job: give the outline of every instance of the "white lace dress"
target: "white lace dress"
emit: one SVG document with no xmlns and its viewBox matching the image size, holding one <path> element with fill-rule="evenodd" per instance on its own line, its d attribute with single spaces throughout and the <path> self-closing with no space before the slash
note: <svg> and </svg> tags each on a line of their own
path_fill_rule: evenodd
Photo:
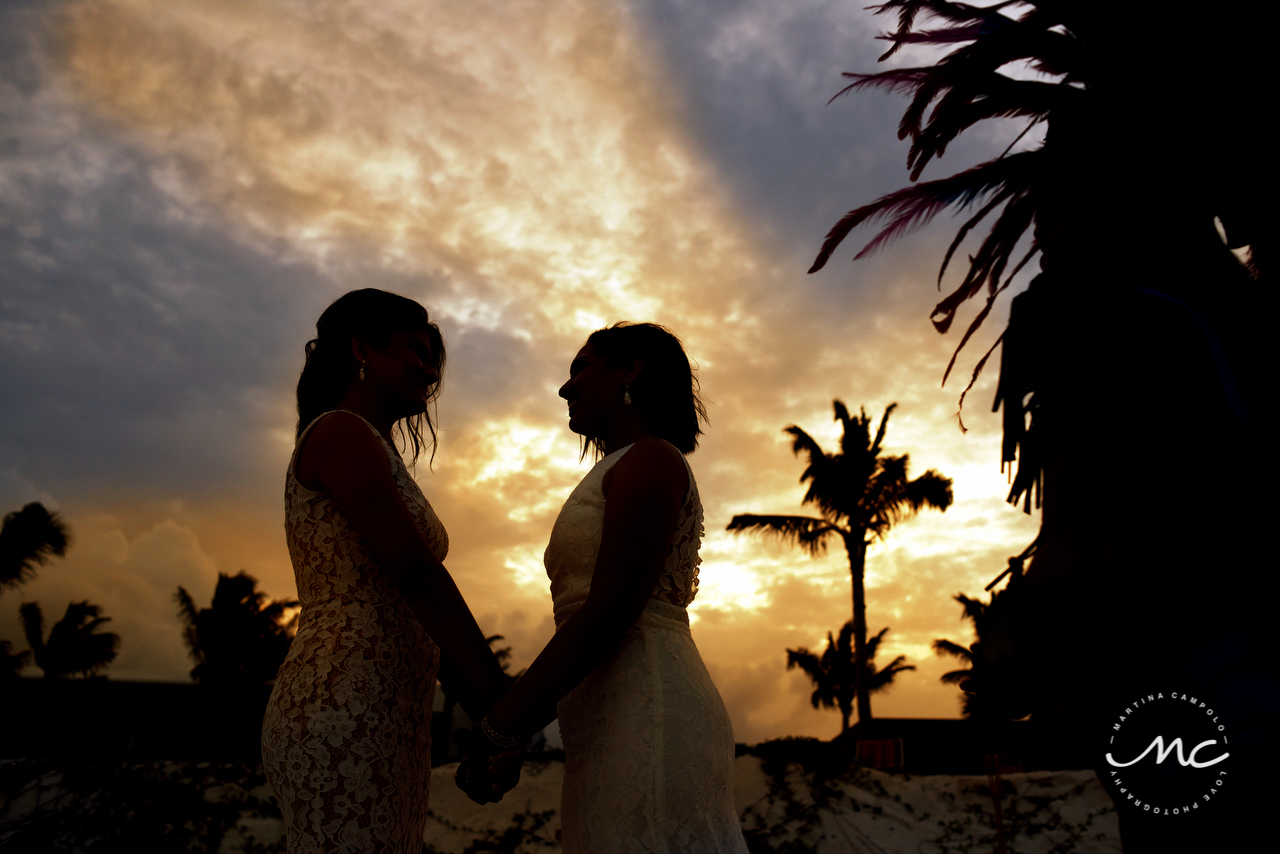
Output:
<svg viewBox="0 0 1280 854">
<path fill-rule="evenodd" d="M 306 490 L 294 477 L 296 450 L 286 478 L 286 534 L 302 610 L 297 634 L 277 677 L 264 720 L 262 746 L 265 772 L 282 808 L 289 854 L 374 852 L 421 853 L 426 819 L 430 762 L 430 716 L 440 652 L 359 537 L 326 494 Z M 397 452 L 369 425 L 386 449 L 389 466 L 401 494 L 436 556 L 443 560 L 449 547 L 446 533 Z M 300 435 L 300 444 L 319 417 Z"/>
<path fill-rule="evenodd" d="M 658 588 L 620 649 L 559 702 L 558 713 L 566 755 L 562 808 L 562 837 L 564 854 L 612 854 L 616 852 L 660 852 L 700 854 L 747 852 L 733 798 L 734 739 L 725 707 L 692 640 L 686 608 L 696 593 L 703 515 L 695 481 L 689 471 L 689 490 Z M 562 624 L 587 598 L 602 535 L 605 501 L 602 487 L 604 476 L 629 449 L 630 445 L 602 459 L 569 496 L 555 524 L 545 556 L 557 626 Z"/>
</svg>

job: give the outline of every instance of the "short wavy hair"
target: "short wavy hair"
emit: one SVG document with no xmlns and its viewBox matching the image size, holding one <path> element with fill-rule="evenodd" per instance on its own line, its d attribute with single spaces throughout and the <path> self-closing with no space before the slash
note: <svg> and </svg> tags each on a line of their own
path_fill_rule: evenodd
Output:
<svg viewBox="0 0 1280 854">
<path fill-rule="evenodd" d="M 414 300 L 373 287 L 348 292 L 333 302 L 322 314 L 316 324 L 317 336 L 305 345 L 306 361 L 297 386 L 298 436 L 320 415 L 337 407 L 339 400 L 352 382 L 357 380 L 359 365 L 351 351 L 350 342 L 357 335 L 373 347 L 384 348 L 397 332 L 413 333 L 425 330 L 430 338 L 432 366 L 438 377 L 442 377 L 446 360 L 444 342 L 438 326 L 430 320 L 427 310 Z M 416 461 L 424 444 L 424 432 L 429 433 L 432 459 L 436 448 L 436 426 L 427 411 L 399 421 L 398 426 L 407 451 L 412 447 L 411 462 Z M 438 399 L 441 384 L 438 378 L 430 388 L 427 400 L 428 406 Z"/>
<path fill-rule="evenodd" d="M 629 387 L 629 394 L 642 419 L 654 435 L 667 441 L 685 454 L 694 452 L 703 431 L 701 425 L 708 422 L 707 412 L 700 395 L 700 384 L 679 338 L 667 328 L 657 324 L 622 321 L 594 332 L 587 338 L 594 352 L 614 368 L 624 368 L 634 360 L 643 361 L 643 369 Z M 598 437 L 588 437 L 588 445 L 598 454 L 604 454 L 603 440 Z"/>
</svg>

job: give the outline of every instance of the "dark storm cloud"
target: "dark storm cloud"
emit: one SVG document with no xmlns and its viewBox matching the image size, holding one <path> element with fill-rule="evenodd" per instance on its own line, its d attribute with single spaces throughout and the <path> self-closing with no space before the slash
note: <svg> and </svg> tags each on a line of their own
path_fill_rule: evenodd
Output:
<svg viewBox="0 0 1280 854">
<path fill-rule="evenodd" d="M 907 100 L 901 96 L 866 89 L 828 103 L 848 82 L 841 72 L 873 72 L 887 67 L 877 59 L 888 44 L 874 37 L 897 22 L 893 16 L 874 16 L 863 4 L 823 0 L 796 4 L 763 0 L 646 0 L 629 4 L 660 53 L 686 127 L 740 207 L 750 210 L 759 237 L 770 243 L 770 254 L 801 275 L 811 264 L 825 234 L 841 215 L 907 183 L 907 142 L 897 139 L 897 127 Z M 903 262 L 878 255 L 851 265 L 849 261 L 875 231 L 865 226 L 852 235 L 826 270 L 805 280 L 802 288 L 818 301 L 859 300 L 862 308 L 881 307 L 890 294 L 876 285 Z M 928 169 L 924 178 L 940 177 L 994 156 L 1023 129 L 1017 122 L 994 122 L 954 141 L 945 158 Z M 906 298 L 928 311 L 936 297 L 929 286 L 953 227 L 946 218 L 919 240 L 928 246 L 915 294 Z M 923 64 L 930 49 L 907 48 L 889 61 L 889 65 Z"/>
<path fill-rule="evenodd" d="M 79 109 L 54 75 L 47 31 L 29 7 L 0 8 L 0 29 L 6 33 L 4 83 L 0 85 L 0 194 L 0 276 L 3 317 L 0 321 L 0 393 L 7 413 L 0 427 L 0 466 L 55 492 L 73 491 L 110 476 L 164 490 L 199 489 L 256 464 L 235 441 L 237 424 L 260 419 L 258 393 L 279 385 L 283 351 L 299 321 L 298 293 L 325 290 L 324 276 L 311 267 L 284 261 L 275 247 L 247 245 L 222 223 L 160 187 L 157 180 L 172 166 L 137 147 L 124 131 Z"/>
</svg>

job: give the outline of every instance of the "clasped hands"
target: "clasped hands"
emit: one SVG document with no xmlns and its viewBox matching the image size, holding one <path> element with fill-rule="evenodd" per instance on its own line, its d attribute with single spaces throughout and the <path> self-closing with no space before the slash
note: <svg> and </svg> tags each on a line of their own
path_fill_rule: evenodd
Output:
<svg viewBox="0 0 1280 854">
<path fill-rule="evenodd" d="M 455 775 L 455 783 L 477 804 L 496 803 L 518 783 L 528 741 L 522 741 L 517 747 L 500 747 L 487 738 L 479 726 L 467 733 L 464 745 L 464 756 Z"/>
</svg>

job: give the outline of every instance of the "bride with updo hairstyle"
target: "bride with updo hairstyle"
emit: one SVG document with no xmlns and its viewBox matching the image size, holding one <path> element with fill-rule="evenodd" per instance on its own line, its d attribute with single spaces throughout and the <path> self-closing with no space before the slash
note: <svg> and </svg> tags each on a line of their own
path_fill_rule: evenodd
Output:
<svg viewBox="0 0 1280 854">
<path fill-rule="evenodd" d="M 285 479 L 285 529 L 301 607 L 297 634 L 281 667 L 265 715 L 262 739 L 263 766 L 284 814 L 288 852 L 420 852 L 427 815 L 430 751 L 429 718 L 438 674 L 472 717 L 482 718 L 510 685 L 444 564 L 448 535 L 397 450 L 392 434 L 398 431 L 412 463 L 429 443 L 434 457 L 436 433 L 427 409 L 438 399 L 446 352 L 439 328 L 416 301 L 380 290 L 363 288 L 341 296 L 321 314 L 297 388 L 298 421 L 296 446 Z"/>
</svg>

